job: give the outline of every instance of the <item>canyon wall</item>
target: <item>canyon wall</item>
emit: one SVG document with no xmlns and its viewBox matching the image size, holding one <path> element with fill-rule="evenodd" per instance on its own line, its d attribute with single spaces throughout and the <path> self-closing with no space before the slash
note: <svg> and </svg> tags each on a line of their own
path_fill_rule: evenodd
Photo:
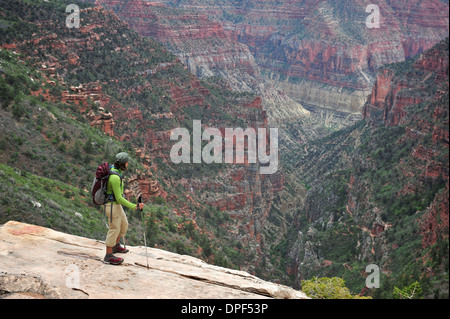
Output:
<svg viewBox="0 0 450 319">
<path fill-rule="evenodd" d="M 306 186 L 307 194 L 298 199 L 304 203 L 290 212 L 294 215 L 293 222 L 298 232 L 285 236 L 289 248 L 284 251 L 288 260 L 287 273 L 298 281 L 318 274 L 342 276 L 355 289 L 378 298 L 392 298 L 392 288 L 388 282 L 398 283 L 404 280 L 417 280 L 427 290 L 426 297 L 435 298 L 448 295 L 448 289 L 442 280 L 448 266 L 448 202 L 449 180 L 448 152 L 449 148 L 448 129 L 449 120 L 448 99 L 448 70 L 448 38 L 432 48 L 410 60 L 380 68 L 373 89 L 364 106 L 363 112 L 364 120 L 354 127 L 342 130 L 315 143 L 299 148 L 296 156 L 286 156 L 286 161 L 293 166 L 288 175 L 292 174 Z M 365 285 L 366 267 L 371 264 L 377 265 L 381 271 L 380 288 L 370 290 Z M 285 185 L 286 191 L 294 186 L 289 177 Z"/>
<path fill-rule="evenodd" d="M 161 0 L 159 2 L 185 9 L 203 13 L 215 21 L 221 21 L 225 32 L 229 37 L 247 45 L 264 75 L 276 79 L 277 87 L 298 102 L 322 108 L 352 113 L 361 112 L 366 96 L 370 94 L 377 70 L 382 65 L 402 61 L 425 51 L 448 35 L 449 19 L 448 4 L 438 0 L 428 1 L 378 1 L 380 17 L 380 28 L 367 28 L 366 20 L 370 14 L 365 11 L 370 2 L 364 1 L 313 1 L 307 0 L 234 2 L 235 1 L 183 1 Z M 327 100 L 322 96 L 336 96 Z"/>
<path fill-rule="evenodd" d="M 221 22 L 211 20 L 205 14 L 190 10 L 184 10 L 170 7 L 160 3 L 149 2 L 144 0 L 122 1 L 111 1 L 97 0 L 95 3 L 113 11 L 123 20 L 128 22 L 130 26 L 142 36 L 151 37 L 161 42 L 172 52 L 178 56 L 180 60 L 188 69 L 192 73 L 200 78 L 220 77 L 225 79 L 228 87 L 235 91 L 242 92 L 252 92 L 263 97 L 263 105 L 268 114 L 270 123 L 280 120 L 290 120 L 310 115 L 308 111 L 261 76 L 261 71 L 247 45 L 239 42 L 228 33 Z"/>
<path fill-rule="evenodd" d="M 420 56 L 413 62 L 400 64 L 393 68 L 387 68 L 379 71 L 373 91 L 364 108 L 364 118 L 373 125 L 399 126 L 397 125 L 406 125 L 406 135 L 402 141 L 422 139 L 425 135 L 432 137 L 429 141 L 421 143 L 414 148 L 411 155 L 415 160 L 411 165 L 410 170 L 415 170 L 421 183 L 411 183 L 405 186 L 404 192 L 409 193 L 424 191 L 423 183 L 441 181 L 445 185 L 443 192 L 435 196 L 420 220 L 423 248 L 431 247 L 448 235 L 448 209 L 449 205 L 448 198 L 445 194 L 449 188 L 449 172 L 448 163 L 442 162 L 442 158 L 448 158 L 449 139 L 448 134 L 448 105 L 444 105 L 448 98 L 448 77 L 449 71 L 448 48 L 448 39 Z M 428 105 L 426 114 L 415 113 L 411 105 Z M 401 76 L 404 70 L 413 70 L 414 77 L 411 72 Z"/>
</svg>

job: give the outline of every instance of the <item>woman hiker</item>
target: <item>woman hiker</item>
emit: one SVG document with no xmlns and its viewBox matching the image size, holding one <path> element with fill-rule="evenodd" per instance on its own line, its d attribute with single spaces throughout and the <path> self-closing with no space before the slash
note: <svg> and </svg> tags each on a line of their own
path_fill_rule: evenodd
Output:
<svg viewBox="0 0 450 319">
<path fill-rule="evenodd" d="M 138 205 L 134 204 L 128 201 L 123 197 L 124 187 L 122 180 L 122 173 L 128 168 L 129 157 L 127 153 L 123 152 L 116 155 L 114 164 L 110 170 L 116 172 L 109 176 L 107 187 L 108 198 L 110 202 L 106 204 L 106 213 L 108 217 L 109 225 L 109 230 L 106 239 L 106 254 L 103 260 L 105 264 L 120 265 L 125 259 L 114 256 L 114 253 L 127 253 L 129 250 L 121 246 L 119 242 L 121 238 L 125 236 L 128 228 L 128 221 L 122 206 L 124 206 L 134 210 L 138 208 L 142 210 L 144 206 L 143 202 Z M 117 172 L 120 175 L 116 175 Z"/>
</svg>

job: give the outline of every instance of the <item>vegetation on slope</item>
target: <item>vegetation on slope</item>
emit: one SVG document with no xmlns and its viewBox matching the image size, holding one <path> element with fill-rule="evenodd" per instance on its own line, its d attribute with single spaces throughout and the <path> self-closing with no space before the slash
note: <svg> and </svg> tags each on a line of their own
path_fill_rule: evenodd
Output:
<svg viewBox="0 0 450 319">
<path fill-rule="evenodd" d="M 201 106 L 193 105 L 183 110 L 179 120 L 154 121 L 151 115 L 167 112 L 167 106 L 174 102 L 170 99 L 172 85 L 198 95 L 197 89 L 192 84 L 196 79 L 186 71 L 175 57 L 152 40 L 141 38 L 113 15 L 100 11 L 82 11 L 83 25 L 97 26 L 87 32 L 65 28 L 65 1 L 53 0 L 49 2 L 5 1 L 1 0 L 2 11 L 0 31 L 2 35 L 2 45 L 16 45 L 16 50 L 0 49 L 0 161 L 4 177 L 12 182 L 2 184 L 0 224 L 15 219 L 103 240 L 106 229 L 102 207 L 93 206 L 88 192 L 97 166 L 105 161 L 112 162 L 115 154 L 123 150 L 134 155 L 136 148 L 144 146 L 142 136 L 136 133 L 139 128 L 139 121 L 120 116 L 115 117 L 115 136 L 131 136 L 122 141 L 90 125 L 84 109 L 98 111 L 98 105 L 88 98 L 86 106 L 61 101 L 62 94 L 72 86 L 100 84 L 105 95 L 111 99 L 111 104 L 137 108 L 156 132 L 191 125 Z M 213 175 L 218 173 L 217 166 L 187 166 L 182 177 L 160 158 L 152 158 L 152 162 L 160 168 L 154 178 L 179 199 L 176 203 L 156 196 L 145 210 L 148 244 L 180 253 L 191 254 L 222 266 L 239 267 L 244 257 L 239 251 L 240 244 L 227 234 L 227 229 L 235 224 L 227 215 L 208 205 L 196 206 L 184 198 L 185 189 L 171 180 L 199 173 Z M 217 117 L 225 123 L 238 123 L 242 126 L 242 121 L 228 114 L 227 108 L 242 97 L 219 88 L 220 84 L 204 83 L 211 92 L 208 102 Z M 129 211 L 130 229 L 127 236 L 128 244 L 142 244 L 142 223 L 139 215 Z M 127 177 L 145 170 L 143 159 L 133 157 Z M 175 213 L 181 206 L 196 211 L 196 219 Z M 49 77 L 41 65 L 50 63 L 55 64 L 55 77 Z M 78 54 L 78 63 L 68 64 L 71 52 Z M 143 76 L 139 74 L 144 70 L 155 70 Z M 204 112 L 202 119 L 210 119 L 209 112 Z M 123 116 L 124 110 L 119 107 L 116 111 Z M 75 211 L 84 218 L 74 217 Z M 87 4 L 77 3 L 82 9 Z M 23 205 L 19 204 L 21 198 L 25 198 Z M 21 184 L 15 183 L 20 177 Z M 30 177 L 29 183 L 23 180 Z"/>
</svg>

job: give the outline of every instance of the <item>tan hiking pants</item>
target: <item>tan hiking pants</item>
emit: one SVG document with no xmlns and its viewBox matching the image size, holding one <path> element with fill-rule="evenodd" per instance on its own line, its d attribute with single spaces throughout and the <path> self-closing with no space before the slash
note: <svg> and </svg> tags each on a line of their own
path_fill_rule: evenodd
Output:
<svg viewBox="0 0 450 319">
<path fill-rule="evenodd" d="M 112 220 L 111 217 L 111 203 L 106 204 L 106 205 L 106 213 L 108 218 L 109 226 L 109 230 L 107 234 L 105 244 L 109 247 L 113 247 L 117 244 L 117 239 L 124 237 L 127 231 L 128 227 L 128 221 L 125 213 L 121 204 L 113 204 L 112 215 Z"/>
</svg>

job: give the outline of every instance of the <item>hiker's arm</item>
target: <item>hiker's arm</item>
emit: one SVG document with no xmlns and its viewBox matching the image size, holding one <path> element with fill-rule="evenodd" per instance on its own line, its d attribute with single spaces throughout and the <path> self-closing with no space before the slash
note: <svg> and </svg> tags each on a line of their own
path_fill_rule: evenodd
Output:
<svg viewBox="0 0 450 319">
<path fill-rule="evenodd" d="M 115 198 L 117 202 L 118 203 L 131 209 L 136 209 L 137 205 L 132 203 L 125 199 L 122 195 L 122 190 L 120 186 L 120 179 L 121 178 L 116 175 L 112 175 L 110 176 L 111 182 L 111 184 Z"/>
</svg>

